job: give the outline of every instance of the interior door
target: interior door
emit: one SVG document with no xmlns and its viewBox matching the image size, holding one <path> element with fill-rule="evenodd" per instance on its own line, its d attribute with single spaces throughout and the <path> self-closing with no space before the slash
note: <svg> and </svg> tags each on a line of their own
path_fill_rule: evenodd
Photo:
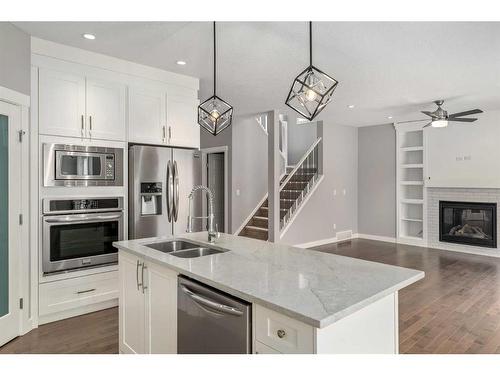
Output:
<svg viewBox="0 0 500 375">
<path fill-rule="evenodd" d="M 18 255 L 21 251 L 20 230 L 18 216 L 21 211 L 20 197 L 21 177 L 21 148 L 18 139 L 18 133 L 21 128 L 20 108 L 0 101 L 0 346 L 19 335 L 20 327 L 19 293 L 20 273 L 18 269 Z"/>
<path fill-rule="evenodd" d="M 175 92 L 169 91 L 167 94 L 167 126 L 171 128 L 170 130 L 171 134 L 170 145 L 177 146 L 199 148 L 200 146 L 200 128 L 197 122 L 197 112 L 198 100 L 192 98 L 176 95 Z"/>
<path fill-rule="evenodd" d="M 148 144 L 165 144 L 167 139 L 166 128 L 166 100 L 164 92 L 160 90 L 151 90 L 133 87 L 129 87 L 129 142 Z"/>
<path fill-rule="evenodd" d="M 43 134 L 76 137 L 85 137 L 85 77 L 77 75 L 46 69 L 40 68 L 39 73 L 39 132 Z"/>
<path fill-rule="evenodd" d="M 126 133 L 126 100 L 126 86 L 119 83 L 87 78 L 86 84 L 87 131 L 86 137 L 90 138 L 124 141 Z"/>
</svg>

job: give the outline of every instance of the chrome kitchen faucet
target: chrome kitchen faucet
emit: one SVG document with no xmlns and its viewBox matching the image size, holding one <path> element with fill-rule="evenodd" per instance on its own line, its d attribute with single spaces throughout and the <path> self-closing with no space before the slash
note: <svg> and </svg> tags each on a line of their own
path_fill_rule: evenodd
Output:
<svg viewBox="0 0 500 375">
<path fill-rule="evenodd" d="M 220 234 L 218 231 L 217 225 L 214 226 L 213 200 L 214 196 L 213 191 L 209 188 L 205 186 L 201 185 L 195 185 L 188 196 L 188 209 L 187 232 L 190 233 L 192 232 L 192 221 L 195 219 L 208 219 L 208 240 L 210 243 L 214 243 L 216 238 L 220 238 Z M 202 190 L 206 193 L 208 201 L 208 215 L 196 217 L 197 216 L 191 216 L 191 209 L 192 201 L 194 193 L 199 190 Z"/>
</svg>

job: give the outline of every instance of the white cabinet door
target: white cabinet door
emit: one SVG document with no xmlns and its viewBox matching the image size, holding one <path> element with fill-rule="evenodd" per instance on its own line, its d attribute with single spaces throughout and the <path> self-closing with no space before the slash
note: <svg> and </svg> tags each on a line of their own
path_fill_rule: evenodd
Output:
<svg viewBox="0 0 500 375">
<path fill-rule="evenodd" d="M 145 354 L 145 333 L 146 329 L 145 324 L 145 296 L 143 293 L 142 288 L 138 286 L 141 279 L 141 267 L 144 261 L 140 258 L 120 251 L 119 256 L 119 286 L 120 290 L 119 299 L 119 348 L 121 353 L 130 353 Z"/>
<path fill-rule="evenodd" d="M 129 87 L 129 142 L 149 144 L 165 144 L 167 135 L 166 132 L 166 99 L 164 91 L 160 90 L 138 88 L 136 87 Z"/>
<path fill-rule="evenodd" d="M 89 138 L 124 141 L 126 137 L 126 86 L 119 83 L 87 78 L 86 85 L 87 132 L 86 136 Z"/>
<path fill-rule="evenodd" d="M 197 107 L 199 102 L 197 99 L 176 95 L 175 91 L 169 91 L 167 94 L 167 124 L 169 128 L 169 144 L 175 146 L 198 148 L 200 147 L 200 127 L 197 123 Z"/>
<path fill-rule="evenodd" d="M 85 77 L 77 75 L 40 68 L 39 73 L 39 134 L 56 135 L 74 137 L 85 137 Z"/>
<path fill-rule="evenodd" d="M 177 354 L 177 274 L 167 268 L 151 263 L 146 263 L 147 268 L 145 284 L 147 288 L 146 293 L 146 352 L 153 354 Z"/>
</svg>

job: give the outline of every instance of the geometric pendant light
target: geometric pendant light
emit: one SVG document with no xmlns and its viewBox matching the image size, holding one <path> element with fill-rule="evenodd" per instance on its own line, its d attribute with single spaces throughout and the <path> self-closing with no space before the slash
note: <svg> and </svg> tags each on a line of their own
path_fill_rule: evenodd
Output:
<svg viewBox="0 0 500 375">
<path fill-rule="evenodd" d="M 294 79 L 287 98 L 285 104 L 310 121 L 312 121 L 325 107 L 332 100 L 332 95 L 338 84 L 338 81 L 320 70 L 313 66 L 312 61 L 312 22 L 309 22 L 309 45 L 310 49 L 309 54 L 310 65 L 304 70 Z"/>
<path fill-rule="evenodd" d="M 216 95 L 216 23 L 213 21 L 213 38 L 214 54 L 213 73 L 214 77 L 213 96 L 202 103 L 198 106 L 198 124 L 209 133 L 215 136 L 231 125 L 232 121 L 233 107 Z"/>
</svg>

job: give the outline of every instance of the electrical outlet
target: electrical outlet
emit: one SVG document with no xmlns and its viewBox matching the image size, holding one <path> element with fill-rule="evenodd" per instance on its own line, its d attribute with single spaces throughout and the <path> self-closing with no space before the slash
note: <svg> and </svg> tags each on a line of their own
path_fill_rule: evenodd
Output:
<svg viewBox="0 0 500 375">
<path fill-rule="evenodd" d="M 333 225 L 333 229 L 336 230 L 336 227 L 337 229 L 335 222 Z"/>
<path fill-rule="evenodd" d="M 238 189 L 236 189 L 236 196 L 240 196 L 240 190 Z"/>
</svg>

